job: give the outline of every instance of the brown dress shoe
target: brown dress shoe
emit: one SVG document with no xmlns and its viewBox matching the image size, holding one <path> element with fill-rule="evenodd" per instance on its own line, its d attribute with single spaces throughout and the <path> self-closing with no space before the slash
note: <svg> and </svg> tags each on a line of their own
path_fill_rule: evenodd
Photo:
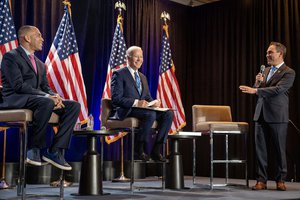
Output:
<svg viewBox="0 0 300 200">
<path fill-rule="evenodd" d="M 286 187 L 284 182 L 283 181 L 279 181 L 278 183 L 277 181 L 277 185 L 276 189 L 280 191 L 286 191 Z"/>
<path fill-rule="evenodd" d="M 266 183 L 258 181 L 255 186 L 252 187 L 252 190 L 266 190 L 267 188 L 267 187 Z"/>
</svg>

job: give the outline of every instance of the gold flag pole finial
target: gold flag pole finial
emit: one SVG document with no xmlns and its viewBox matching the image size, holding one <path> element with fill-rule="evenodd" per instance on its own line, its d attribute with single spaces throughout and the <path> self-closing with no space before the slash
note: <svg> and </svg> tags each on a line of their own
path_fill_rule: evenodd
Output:
<svg viewBox="0 0 300 200">
<path fill-rule="evenodd" d="M 117 23 L 120 24 L 121 31 L 123 32 L 123 21 L 122 12 L 122 8 L 125 12 L 126 11 L 126 7 L 125 3 L 124 3 L 120 1 L 119 1 L 115 3 L 115 9 L 118 9 L 119 12 L 117 20 Z"/>
<path fill-rule="evenodd" d="M 170 22 L 170 17 L 169 13 L 168 13 L 165 11 L 164 10 L 161 14 L 161 17 L 159 18 L 163 19 L 165 24 L 166 24 L 168 19 Z"/>
<path fill-rule="evenodd" d="M 68 10 L 70 14 L 70 16 L 72 16 L 71 9 L 71 4 L 70 0 L 64 0 L 62 3 L 66 6 L 68 6 Z"/>
<path fill-rule="evenodd" d="M 161 14 L 161 17 L 160 17 L 164 22 L 163 28 L 166 32 L 167 37 L 169 37 L 168 28 L 167 20 L 171 21 L 170 20 L 170 16 L 169 13 L 168 13 L 165 11 L 164 10 Z"/>
<path fill-rule="evenodd" d="M 122 15 L 122 8 L 125 12 L 126 10 L 126 6 L 124 2 L 119 1 L 115 3 L 115 9 L 118 9 L 119 13 L 119 15 Z"/>
</svg>

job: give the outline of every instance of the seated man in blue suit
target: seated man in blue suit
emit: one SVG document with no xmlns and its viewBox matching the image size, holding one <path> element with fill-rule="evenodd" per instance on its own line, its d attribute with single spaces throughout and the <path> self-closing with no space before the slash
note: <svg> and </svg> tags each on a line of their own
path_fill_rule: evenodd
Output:
<svg viewBox="0 0 300 200">
<path fill-rule="evenodd" d="M 1 105 L 2 108 L 29 109 L 33 111 L 32 134 L 31 143 L 28 149 L 26 163 L 38 166 L 42 165 L 41 159 L 48 162 L 61 169 L 66 170 L 71 170 L 72 168 L 65 160 L 61 150 L 68 148 L 72 132 L 80 111 L 80 105 L 78 102 L 62 99 L 59 95 L 54 93 L 49 86 L 46 76 L 46 70 L 44 64 L 38 58 L 34 56 L 34 52 L 42 50 L 43 42 L 44 41 L 39 30 L 35 27 L 26 25 L 19 28 L 18 36 L 20 47 L 10 51 L 4 55 L 1 66 L 3 90 L 2 89 L 3 102 Z M 54 137 L 51 145 L 47 152 L 43 155 L 40 154 L 40 149 L 46 147 L 46 134 L 48 122 L 51 116 L 52 111 L 59 115 L 59 128 L 58 132 Z"/>
<path fill-rule="evenodd" d="M 140 108 L 147 107 L 149 102 L 153 101 L 149 89 L 146 77 L 142 73 L 138 71 L 143 63 L 143 52 L 141 48 L 136 46 L 132 46 L 126 51 L 127 63 L 127 67 L 124 67 L 114 72 L 112 78 L 111 84 L 113 112 L 112 117 L 116 119 L 122 120 L 127 117 L 134 117 L 140 120 L 140 126 L 137 135 L 136 148 L 135 148 L 137 159 L 148 161 L 150 158 L 145 152 L 145 148 L 151 134 L 151 127 L 156 119 L 158 123 L 158 132 L 154 146 L 151 153 L 151 158 L 157 161 L 165 161 L 165 159 L 160 152 L 162 145 L 166 142 L 167 136 L 171 126 L 173 118 L 173 112 L 169 110 L 164 112 L 160 111 L 142 109 Z M 160 105 L 160 101 L 158 101 L 152 106 L 159 107 Z"/>
</svg>

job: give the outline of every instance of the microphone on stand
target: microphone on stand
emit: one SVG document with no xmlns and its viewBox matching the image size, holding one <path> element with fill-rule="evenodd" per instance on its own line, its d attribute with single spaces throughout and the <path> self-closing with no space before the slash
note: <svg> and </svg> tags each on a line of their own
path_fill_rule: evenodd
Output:
<svg viewBox="0 0 300 200">
<path fill-rule="evenodd" d="M 259 74 L 260 73 L 261 73 L 263 77 L 264 73 L 263 75 L 265 69 L 265 65 L 261 65 L 260 70 Z M 261 81 L 256 81 L 255 85 L 255 89 L 256 88 L 260 87 L 261 83 Z"/>
</svg>

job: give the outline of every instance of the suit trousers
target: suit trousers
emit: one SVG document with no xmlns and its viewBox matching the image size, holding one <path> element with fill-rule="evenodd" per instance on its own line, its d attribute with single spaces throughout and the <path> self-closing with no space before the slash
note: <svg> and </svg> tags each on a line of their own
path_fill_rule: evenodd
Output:
<svg viewBox="0 0 300 200">
<path fill-rule="evenodd" d="M 46 133 L 49 120 L 53 111 L 59 116 L 59 127 L 58 131 L 54 136 L 52 141 L 51 148 L 60 148 L 65 149 L 69 147 L 70 140 L 73 129 L 78 117 L 80 110 L 80 104 L 77 102 L 69 100 L 64 100 L 63 103 L 65 106 L 64 108 L 53 110 L 55 106 L 53 100 L 48 97 L 42 96 L 31 96 L 28 101 L 24 108 L 32 110 L 33 112 L 32 132 L 30 148 L 36 147 L 37 148 L 46 148 Z"/>
<path fill-rule="evenodd" d="M 264 121 L 261 117 L 255 124 L 255 143 L 257 162 L 257 181 L 260 181 L 266 183 L 268 179 L 267 171 L 268 165 L 268 142 L 273 142 L 275 149 L 270 151 L 275 156 L 276 162 L 276 171 L 277 169 L 275 180 L 276 182 L 281 181 L 285 181 L 287 174 L 286 151 L 286 143 L 287 131 L 288 123 L 268 123 Z"/>
<path fill-rule="evenodd" d="M 141 142 L 148 143 L 149 136 L 151 135 L 151 128 L 155 120 L 158 122 L 158 133 L 156 137 L 156 143 L 160 144 L 165 143 L 167 139 L 168 133 L 171 127 L 173 118 L 173 112 L 169 110 L 164 112 L 144 109 L 138 108 L 132 108 L 131 112 L 129 113 L 128 117 L 134 117 L 140 120 L 139 131 L 138 129 L 137 137 L 137 141 Z"/>
</svg>

